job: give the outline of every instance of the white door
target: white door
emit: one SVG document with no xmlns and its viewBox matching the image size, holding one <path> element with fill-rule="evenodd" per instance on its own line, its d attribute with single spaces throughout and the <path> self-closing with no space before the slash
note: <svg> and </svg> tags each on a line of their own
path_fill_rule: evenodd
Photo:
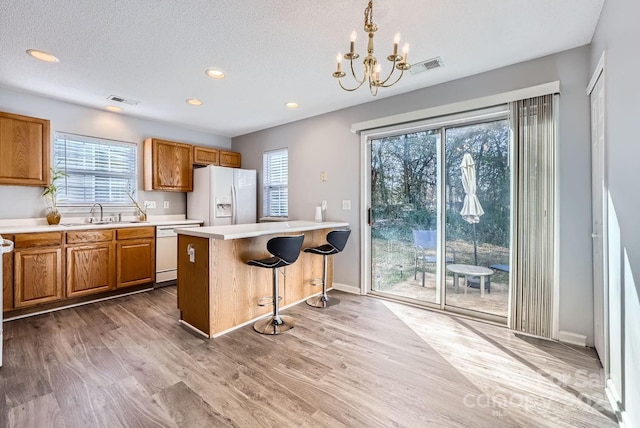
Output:
<svg viewBox="0 0 640 428">
<path fill-rule="evenodd" d="M 594 339 L 595 347 L 606 372 L 608 372 L 608 313 L 607 309 L 608 301 L 608 295 L 606 263 L 607 252 L 606 250 L 607 240 L 605 224 L 606 214 L 605 149 L 605 135 L 604 128 L 605 124 L 604 105 L 605 92 L 604 87 L 604 74 L 600 73 L 590 95 L 591 109 L 592 186 L 592 236 L 594 300 Z"/>
</svg>

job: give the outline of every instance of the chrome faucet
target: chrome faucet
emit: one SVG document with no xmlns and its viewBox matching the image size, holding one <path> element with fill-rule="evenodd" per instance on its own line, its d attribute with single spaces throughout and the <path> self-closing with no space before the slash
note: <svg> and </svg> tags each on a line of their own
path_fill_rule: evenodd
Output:
<svg viewBox="0 0 640 428">
<path fill-rule="evenodd" d="M 91 209 L 90 214 L 91 217 L 93 217 L 94 209 L 97 205 L 100 209 L 100 214 L 99 221 L 102 222 L 103 222 L 103 208 L 101 204 L 99 203 L 94 203 L 94 204 Z"/>
</svg>

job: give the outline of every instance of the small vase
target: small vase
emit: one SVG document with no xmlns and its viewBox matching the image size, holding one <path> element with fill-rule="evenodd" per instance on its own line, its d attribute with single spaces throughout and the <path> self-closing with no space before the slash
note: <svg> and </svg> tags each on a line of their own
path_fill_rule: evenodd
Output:
<svg viewBox="0 0 640 428">
<path fill-rule="evenodd" d="M 49 225 L 58 225 L 60 222 L 61 218 L 61 214 L 56 210 L 52 210 L 47 213 L 46 218 Z"/>
<path fill-rule="evenodd" d="M 147 214 L 143 212 L 140 212 L 138 217 L 138 221 L 142 222 L 146 222 L 147 220 Z"/>
</svg>

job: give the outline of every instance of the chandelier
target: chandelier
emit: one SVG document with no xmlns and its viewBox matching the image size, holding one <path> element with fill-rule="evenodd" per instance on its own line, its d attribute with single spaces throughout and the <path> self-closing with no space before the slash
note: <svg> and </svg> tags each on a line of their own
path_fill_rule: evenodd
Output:
<svg viewBox="0 0 640 428">
<path fill-rule="evenodd" d="M 406 60 L 409 46 L 406 42 L 402 50 L 402 55 L 398 55 L 398 45 L 400 41 L 400 34 L 396 34 L 394 38 L 393 53 L 387 57 L 387 60 L 393 63 L 391 69 L 386 78 L 381 79 L 381 65 L 373 54 L 374 52 L 374 34 L 378 29 L 377 25 L 373 22 L 373 7 L 372 0 L 370 0 L 367 7 L 364 12 L 364 31 L 368 33 L 368 39 L 367 54 L 363 61 L 363 73 L 362 78 L 357 78 L 354 68 L 353 61 L 360 56 L 354 50 L 357 34 L 355 30 L 351 33 L 350 44 L 350 51 L 342 56 L 341 52 L 337 56 L 337 69 L 332 75 L 337 79 L 341 88 L 347 91 L 354 91 L 361 87 L 367 81 L 372 95 L 376 97 L 379 87 L 390 87 L 399 81 L 405 71 L 410 69 L 411 65 Z M 352 88 L 345 87 L 341 79 L 347 74 L 342 71 L 342 59 L 348 60 L 352 76 L 356 82 L 356 86 Z M 393 76 L 396 79 L 391 82 Z M 399 69 L 399 73 L 394 72 Z"/>
</svg>

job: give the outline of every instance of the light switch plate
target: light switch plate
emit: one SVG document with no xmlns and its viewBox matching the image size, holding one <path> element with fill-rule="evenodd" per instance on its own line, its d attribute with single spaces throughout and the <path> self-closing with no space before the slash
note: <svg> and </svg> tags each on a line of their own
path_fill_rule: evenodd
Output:
<svg viewBox="0 0 640 428">
<path fill-rule="evenodd" d="M 146 208 L 155 209 L 156 207 L 156 201 L 144 201 L 144 207 Z"/>
</svg>

